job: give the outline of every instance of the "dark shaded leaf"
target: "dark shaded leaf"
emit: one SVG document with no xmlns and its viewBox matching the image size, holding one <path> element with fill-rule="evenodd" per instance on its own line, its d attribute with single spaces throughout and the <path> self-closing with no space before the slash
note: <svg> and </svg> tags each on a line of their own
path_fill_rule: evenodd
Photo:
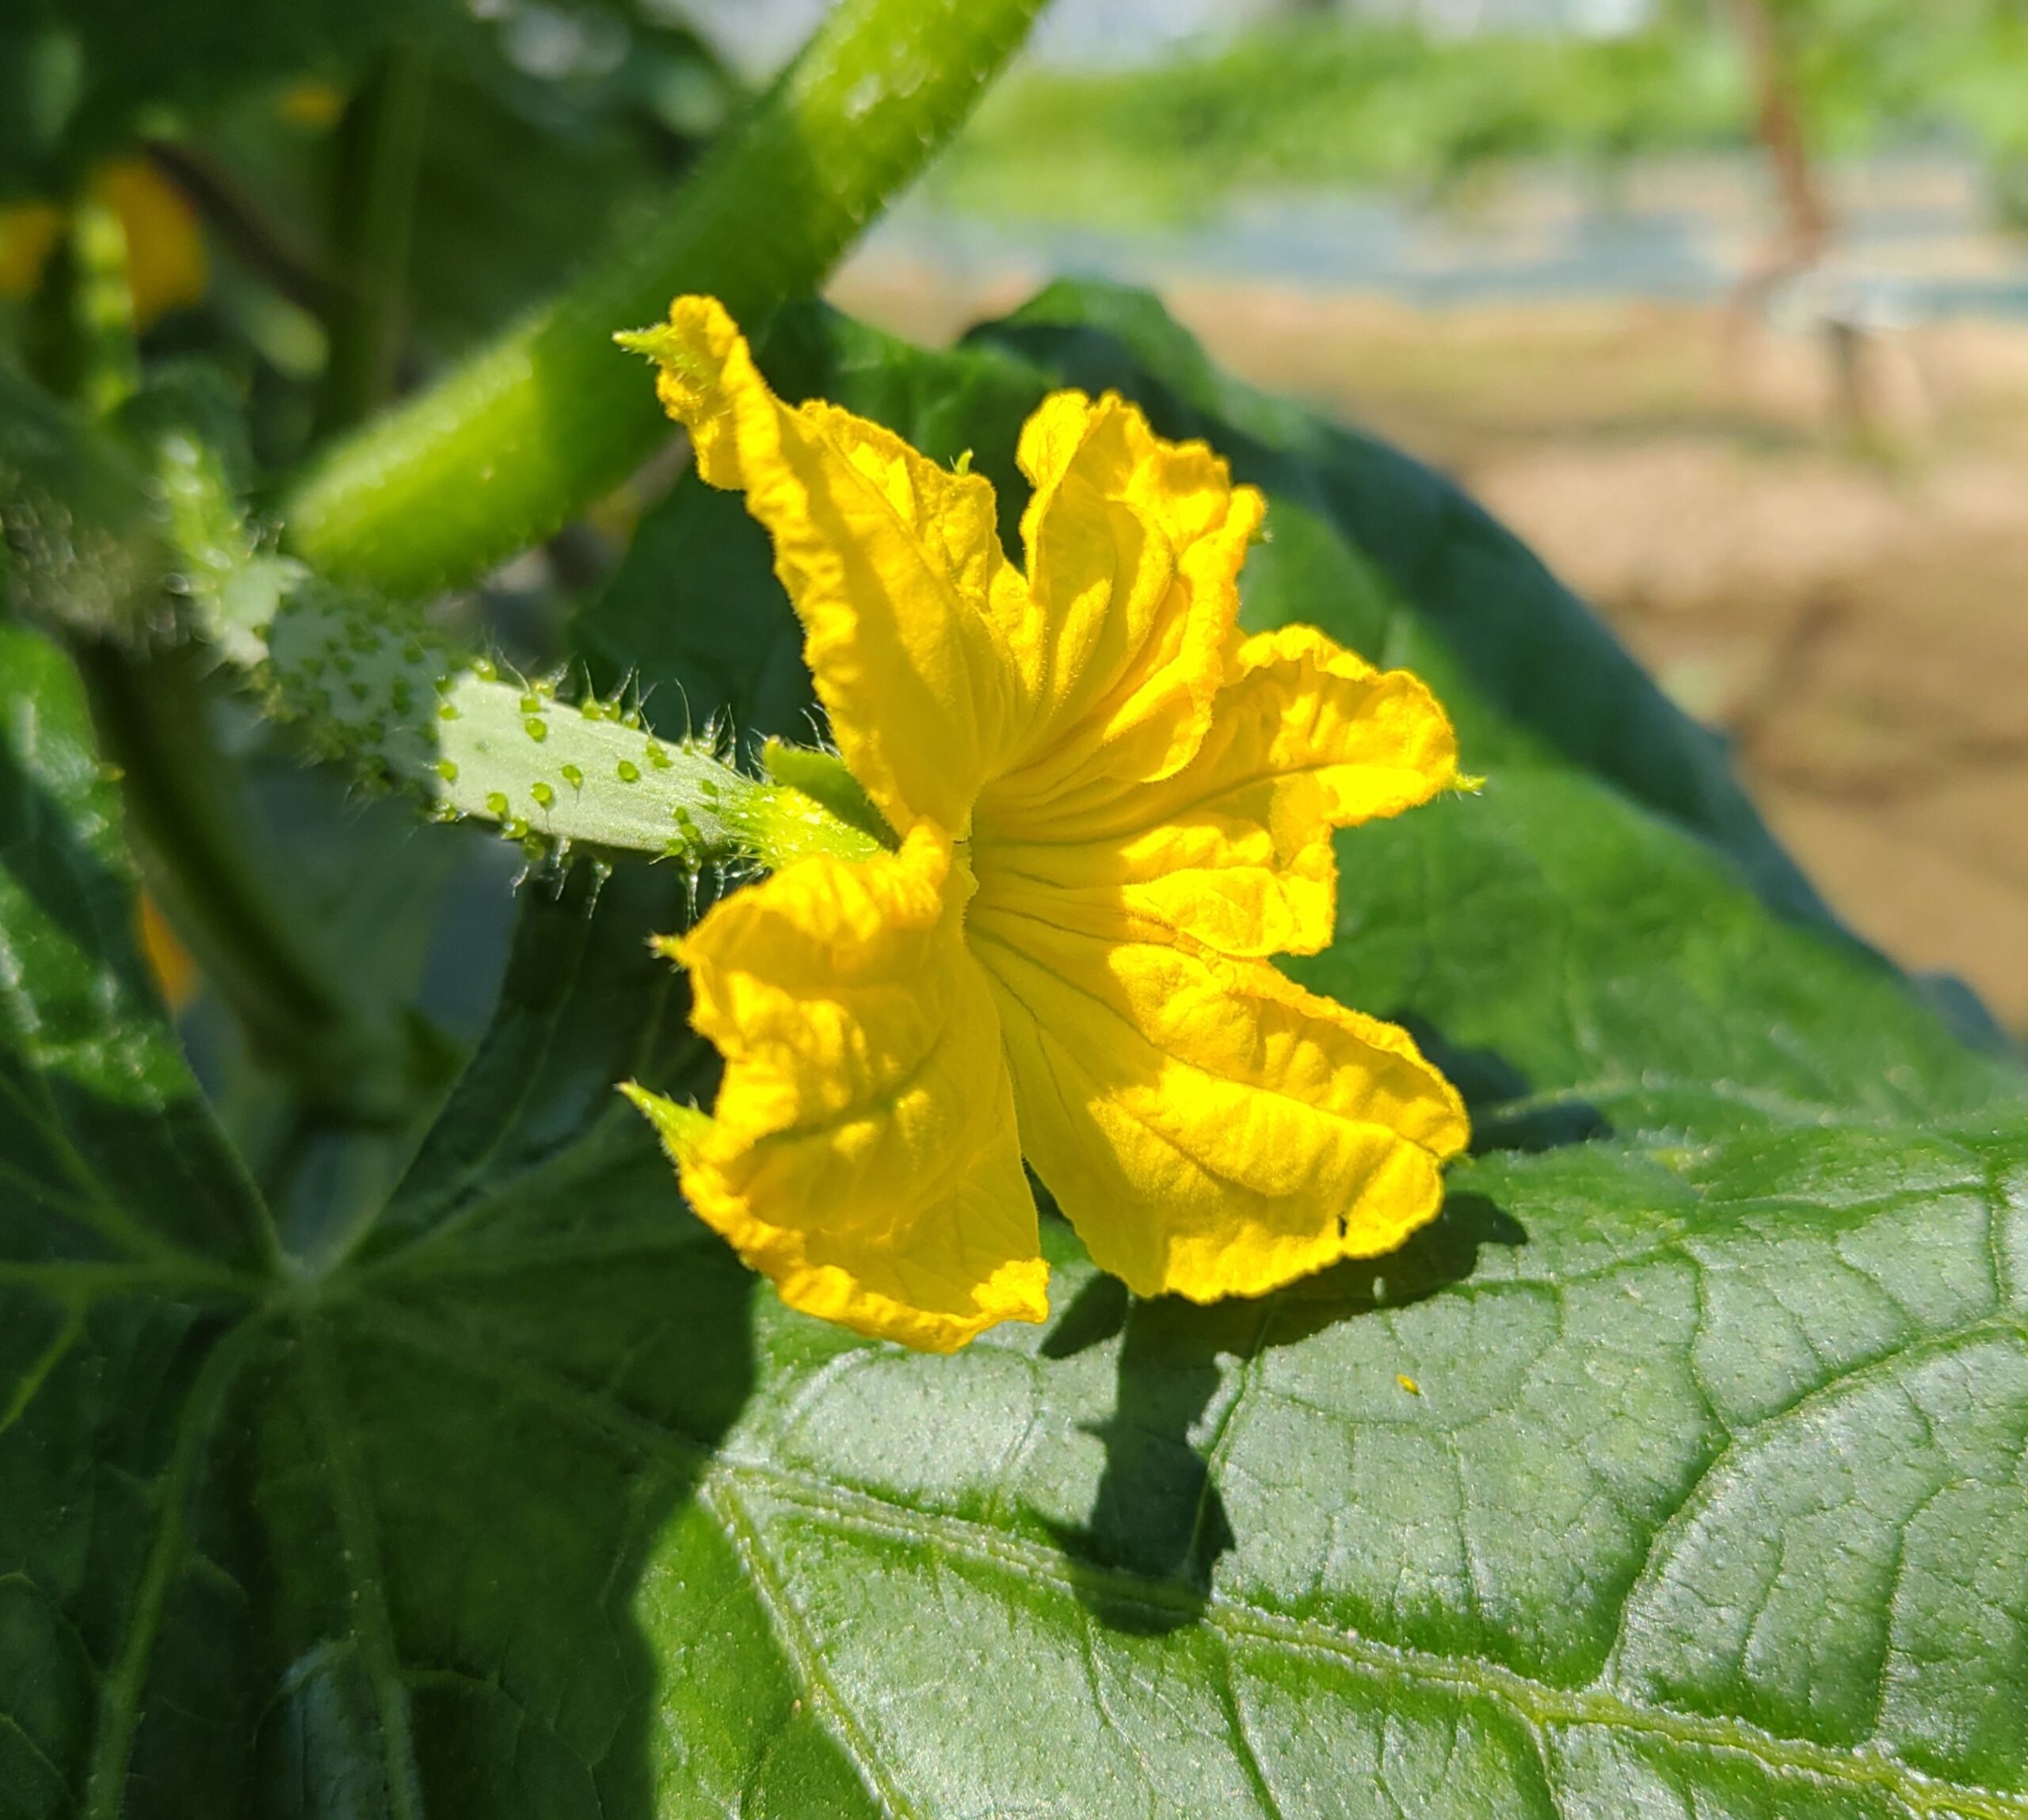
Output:
<svg viewBox="0 0 2028 1820">
<path fill-rule="evenodd" d="M 59 193 L 98 160 L 125 147 L 138 130 L 171 128 L 215 108 L 246 87 L 317 73 L 328 76 L 397 29 L 429 29 L 455 17 L 439 0 L 418 6 L 400 0 L 299 0 L 288 6 L 250 6 L 210 0 L 12 0 L 0 25 L 0 194 Z"/>
</svg>

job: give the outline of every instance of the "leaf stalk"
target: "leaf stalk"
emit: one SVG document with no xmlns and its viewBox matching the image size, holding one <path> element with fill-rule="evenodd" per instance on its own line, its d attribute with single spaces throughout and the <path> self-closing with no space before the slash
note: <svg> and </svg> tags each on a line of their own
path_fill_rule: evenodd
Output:
<svg viewBox="0 0 2028 1820">
<path fill-rule="evenodd" d="M 306 1102 L 341 1122 L 375 1127 L 397 1124 L 408 1113 L 418 1081 L 433 1064 L 406 1030 L 368 1024 L 353 1009 L 341 983 L 302 937 L 247 845 L 246 819 L 227 768 L 210 739 L 202 677 L 204 655 L 191 646 L 141 654 L 108 642 L 76 641 L 71 650 L 85 681 L 102 754 L 118 769 L 128 835 L 148 889 L 241 1023 L 261 1057 L 291 1081 Z"/>
<path fill-rule="evenodd" d="M 421 163 L 429 77 L 425 52 L 414 41 L 404 39 L 386 52 L 352 97 L 337 132 L 330 259 L 323 311 L 329 352 L 317 401 L 316 427 L 320 435 L 345 429 L 385 402 L 393 390 L 402 326 L 417 181 Z"/>
</svg>

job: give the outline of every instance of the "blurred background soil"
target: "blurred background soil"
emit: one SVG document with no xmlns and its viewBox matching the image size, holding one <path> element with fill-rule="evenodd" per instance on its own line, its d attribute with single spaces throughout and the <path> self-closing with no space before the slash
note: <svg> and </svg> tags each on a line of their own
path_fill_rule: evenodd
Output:
<svg viewBox="0 0 2028 1820">
<path fill-rule="evenodd" d="M 2016 1032 L 2028 1030 L 2028 321 L 1965 317 L 1873 329 L 1862 338 L 1856 389 L 1840 383 L 1839 345 L 1821 319 L 1737 311 L 1722 302 L 1578 298 L 1422 303 L 1226 276 L 1164 278 L 1165 300 L 1232 372 L 1376 432 L 1456 475 L 1603 613 L 1683 707 L 1729 734 L 1762 810 L 1848 922 L 1909 967 L 1959 974 Z M 1026 294 L 1021 277 L 935 269 L 876 250 L 846 271 L 833 293 L 843 305 L 914 336 L 941 339 Z"/>
</svg>

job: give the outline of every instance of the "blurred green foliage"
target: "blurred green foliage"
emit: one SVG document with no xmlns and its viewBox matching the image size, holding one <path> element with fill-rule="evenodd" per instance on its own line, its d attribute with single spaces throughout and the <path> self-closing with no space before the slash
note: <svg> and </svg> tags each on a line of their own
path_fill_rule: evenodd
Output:
<svg viewBox="0 0 2028 1820">
<path fill-rule="evenodd" d="M 1723 42 L 1706 36 L 1686 47 L 1656 36 L 1601 42 L 1531 37 L 1433 41 L 1413 29 L 1302 21 L 1249 35 L 1224 48 L 1144 70 L 1088 73 L 1033 67 L 1011 79 L 989 100 L 956 149 L 944 177 L 955 200 L 974 206 L 1068 212 L 1107 219 L 1178 214 L 1238 189 L 1355 184 L 1439 189 L 1490 160 L 1569 151 L 1611 157 L 1654 143 L 1718 147 L 1737 135 L 1743 105 L 1736 67 Z"/>
<path fill-rule="evenodd" d="M 123 0 L 27 0 L 0 15 L 0 202 L 69 197 L 110 158 L 145 155 L 196 208 L 210 256 L 211 283 L 200 305 L 173 314 L 149 337 L 151 354 L 204 360 L 250 400 L 257 452 L 271 467 L 297 460 L 316 429 L 334 428 L 391 386 L 403 390 L 546 296 L 612 236 L 617 217 L 667 193 L 741 98 L 741 89 L 700 36 L 669 9 L 618 0 L 556 6 L 517 0 L 467 9 L 442 0 L 244 7 L 208 0 L 138 6 Z M 356 147 L 374 136 L 370 99 L 398 61 L 408 78 L 411 129 L 388 246 L 360 244 L 374 206 Z M 387 289 L 387 319 L 367 330 L 386 337 L 391 370 L 347 411 L 318 405 L 319 385 L 354 322 L 361 279 Z M 22 357 L 28 311 L 0 302 L 0 359 Z"/>
<path fill-rule="evenodd" d="M 1792 45 L 1809 124 L 1824 150 L 1865 153 L 1900 144 L 1942 141 L 1961 145 L 1984 160 L 1996 215 L 2011 226 L 2028 226 L 2028 6 L 2021 0 L 1927 0 L 1918 6 L 1885 0 L 1778 0 L 1774 13 Z"/>
<path fill-rule="evenodd" d="M 246 6 L 218 0 L 16 0 L 0 13 L 0 199 L 63 193 L 98 161 L 142 138 L 182 139 L 223 131 L 242 154 L 262 153 L 256 174 L 284 177 L 296 162 L 288 141 L 330 119 L 303 86 L 349 86 L 377 49 L 397 36 L 423 43 L 454 92 L 475 87 L 566 155 L 603 127 L 645 136 L 644 152 L 683 146 L 714 130 L 725 114 L 728 78 L 677 12 L 624 0 L 581 0 L 556 5 L 509 0 L 467 8 L 448 0 L 292 0 L 291 5 Z M 297 128 L 263 138 L 238 110 L 251 102 L 254 115 Z M 530 144 L 510 148 L 496 135 L 492 148 L 522 153 L 501 177 L 526 174 Z M 436 137 L 464 137 L 456 111 L 438 126 Z"/>
<path fill-rule="evenodd" d="M 1360 185 L 1442 196 L 1487 168 L 1526 158 L 1572 159 L 1603 167 L 1641 154 L 1719 151 L 1752 144 L 1756 102 L 1746 55 L 1725 7 L 1676 0 L 1641 31 L 1618 38 L 1496 32 L 1439 38 L 1412 26 L 1311 18 L 1281 21 L 1146 68 L 1089 71 L 1031 65 L 991 95 L 940 174 L 944 195 L 962 207 L 1109 222 L 1186 216 L 1237 190 Z M 2010 193 L 2028 142 L 2028 12 L 2020 0 L 1938 0 L 1916 7 L 1890 0 L 1790 0 L 1770 9 L 1795 76 L 1812 143 L 1824 153 L 1865 154 L 1938 141 L 1964 147 L 1986 161 L 1998 199 Z"/>
</svg>

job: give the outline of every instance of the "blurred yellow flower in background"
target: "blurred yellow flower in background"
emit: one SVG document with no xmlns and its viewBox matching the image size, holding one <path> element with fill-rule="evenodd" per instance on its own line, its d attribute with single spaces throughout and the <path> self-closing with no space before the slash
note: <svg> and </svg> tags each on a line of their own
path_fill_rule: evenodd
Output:
<svg viewBox="0 0 2028 1820">
<path fill-rule="evenodd" d="M 342 116 L 347 99 L 345 91 L 332 82 L 318 78 L 308 78 L 292 85 L 277 98 L 276 113 L 287 124 L 307 132 L 322 132 L 334 126 Z"/>
<path fill-rule="evenodd" d="M 1021 523 L 1025 570 L 1004 555 L 989 482 L 941 468 L 879 425 L 820 401 L 791 408 L 772 395 L 731 319 L 713 299 L 680 298 L 665 326 L 621 339 L 656 360 L 665 406 L 690 429 L 703 480 L 745 492 L 806 631 L 806 653 L 844 761 L 898 837 L 868 859 L 805 858 L 721 902 L 669 951 L 691 970 L 696 1024 L 726 1058 L 712 1116 L 628 1088 L 662 1133 L 692 1206 L 798 1308 L 921 1348 L 952 1350 L 996 1321 L 1046 1318 L 1046 1276 L 1024 1154 L 1101 1265 L 1142 1295 L 1258 1295 L 1340 1258 L 1389 1251 L 1438 1211 L 1443 1163 L 1468 1141 L 1462 1101 L 1404 1032 L 1294 986 L 1266 957 L 1321 950 L 1335 929 L 1333 830 L 1404 810 L 1458 782 L 1452 727 L 1418 678 L 1374 668 L 1305 626 L 1246 638 L 1237 631 L 1237 574 L 1264 506 L 1205 445 L 1166 442 L 1121 398 L 1053 394 L 1026 423 L 1017 456 L 1034 493 Z"/>
<path fill-rule="evenodd" d="M 0 208 L 0 297 L 18 299 L 31 296 L 65 226 L 66 213 L 51 204 L 32 202 Z"/>
<path fill-rule="evenodd" d="M 136 925 L 143 956 L 171 1014 L 180 1015 L 193 1002 L 202 983 L 199 970 L 191 954 L 151 895 L 143 891 L 136 900 Z"/>
<path fill-rule="evenodd" d="M 112 208 L 123 227 L 136 327 L 145 330 L 167 312 L 202 300 L 209 284 L 208 261 L 197 214 L 181 191 L 144 158 L 118 160 L 101 167 L 88 187 L 88 195 Z M 33 202 L 0 209 L 0 296 L 25 297 L 33 292 L 67 224 L 67 211 L 51 203 Z"/>
</svg>

